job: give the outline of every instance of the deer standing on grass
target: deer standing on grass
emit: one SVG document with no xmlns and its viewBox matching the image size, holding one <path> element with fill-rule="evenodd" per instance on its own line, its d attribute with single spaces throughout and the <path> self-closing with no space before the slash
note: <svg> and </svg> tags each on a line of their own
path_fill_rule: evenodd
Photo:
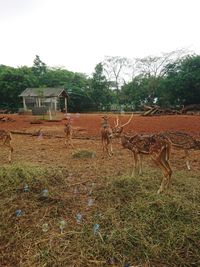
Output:
<svg viewBox="0 0 200 267">
<path fill-rule="evenodd" d="M 132 119 L 133 115 L 134 114 L 132 114 L 128 121 L 125 123 L 121 125 L 121 123 L 119 126 L 119 117 L 117 116 L 116 122 L 114 126 L 115 127 L 111 127 L 108 121 L 108 116 L 106 115 L 102 117 L 103 119 L 102 125 L 101 128 L 101 137 L 103 150 L 103 154 L 105 152 L 110 156 L 114 155 L 113 154 L 112 142 L 113 138 L 118 137 L 122 134 L 124 127 L 130 123 Z"/>
<path fill-rule="evenodd" d="M 11 162 L 12 158 L 13 148 L 11 144 L 12 138 L 12 136 L 10 132 L 9 131 L 1 130 L 0 131 L 0 139 L 1 145 L 9 148 L 9 152 L 8 159 L 9 163 Z"/>
<path fill-rule="evenodd" d="M 170 151 L 171 147 L 171 143 L 164 137 L 157 135 L 141 135 L 137 134 L 131 137 L 125 135 L 121 136 L 121 142 L 123 147 L 128 149 L 132 151 L 133 152 L 134 160 L 134 166 L 132 174 L 133 176 L 138 170 L 138 161 L 139 163 L 139 173 L 141 174 L 142 170 L 142 166 L 141 155 L 149 155 L 152 161 L 156 163 L 156 164 L 161 170 L 164 176 L 159 189 L 157 192 L 158 194 L 164 191 L 164 189 L 168 187 L 170 183 L 172 174 L 172 170 L 169 161 Z"/>
<path fill-rule="evenodd" d="M 65 145 L 69 145 L 70 144 L 72 148 L 74 148 L 72 140 L 73 132 L 73 130 L 71 124 L 71 119 L 69 118 L 67 118 L 67 120 L 65 124 L 64 130 L 65 136 Z"/>
<path fill-rule="evenodd" d="M 160 135 L 166 137 L 169 141 L 171 144 L 173 148 L 177 149 L 184 150 L 185 155 L 186 165 L 188 170 L 191 170 L 191 168 L 189 160 L 189 150 L 200 150 L 200 141 L 199 141 L 195 139 L 190 135 L 186 133 L 182 132 L 165 132 L 160 134 Z"/>
</svg>

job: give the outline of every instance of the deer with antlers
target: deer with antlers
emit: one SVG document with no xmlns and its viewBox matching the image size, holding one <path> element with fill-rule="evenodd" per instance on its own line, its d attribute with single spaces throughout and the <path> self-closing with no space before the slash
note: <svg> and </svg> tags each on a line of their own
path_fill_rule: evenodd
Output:
<svg viewBox="0 0 200 267">
<path fill-rule="evenodd" d="M 105 152 L 110 156 L 114 155 L 113 154 L 113 150 L 112 143 L 113 138 L 118 138 L 122 134 L 124 127 L 130 123 L 132 119 L 133 115 L 134 114 L 132 114 L 128 121 L 125 123 L 121 125 L 121 123 L 119 126 L 119 117 L 117 116 L 116 122 L 114 126 L 115 127 L 111 127 L 108 120 L 108 116 L 106 115 L 102 117 L 103 119 L 102 125 L 101 128 L 101 138 L 103 150 L 103 154 Z"/>
<path fill-rule="evenodd" d="M 12 136 L 10 132 L 9 131 L 1 130 L 0 131 L 0 137 L 1 145 L 9 148 L 9 152 L 8 159 L 9 163 L 11 162 L 12 158 L 13 148 L 11 144 L 12 138 Z"/>
<path fill-rule="evenodd" d="M 134 166 L 133 170 L 132 175 L 138 171 L 138 161 L 139 163 L 139 168 L 140 168 L 139 172 L 140 174 L 142 170 L 141 167 L 141 155 L 149 155 L 152 161 L 156 163 L 156 164 L 161 170 L 164 176 L 159 189 L 157 192 L 158 194 L 164 191 L 164 189 L 168 188 L 168 187 L 170 183 L 172 174 L 172 170 L 169 162 L 169 158 L 170 154 L 171 144 L 166 138 L 159 135 L 141 135 L 137 134 L 131 137 L 124 135 L 121 136 L 121 142 L 123 147 L 128 149 L 132 151 L 133 152 L 134 160 Z"/>
<path fill-rule="evenodd" d="M 67 120 L 65 124 L 64 130 L 65 136 L 65 145 L 69 145 L 70 144 L 72 148 L 74 148 L 72 140 L 73 132 L 73 130 L 71 124 L 71 119 L 69 118 L 67 118 Z"/>
<path fill-rule="evenodd" d="M 183 150 L 185 154 L 186 165 L 188 170 L 191 170 L 191 168 L 189 160 L 189 150 L 200 150 L 200 141 L 199 141 L 195 139 L 190 135 L 186 133 L 177 131 L 175 132 L 164 132 L 159 135 L 163 136 L 168 139 L 171 144 L 173 148 Z"/>
</svg>

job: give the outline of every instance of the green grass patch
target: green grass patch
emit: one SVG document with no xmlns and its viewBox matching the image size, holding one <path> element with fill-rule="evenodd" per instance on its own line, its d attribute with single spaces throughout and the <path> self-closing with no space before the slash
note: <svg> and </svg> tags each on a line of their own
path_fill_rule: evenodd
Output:
<svg viewBox="0 0 200 267">
<path fill-rule="evenodd" d="M 113 261 L 116 266 L 124 266 L 124 264 L 159 267 L 164 266 L 174 267 L 193 266 L 200 266 L 200 182 L 198 173 L 183 171 L 177 172 L 174 176 L 170 190 L 160 195 L 155 194 L 160 182 L 156 171 L 149 169 L 143 176 L 131 178 L 127 176 L 115 177 L 101 177 L 93 186 L 91 191 L 91 183 L 81 184 L 72 183 L 67 168 L 55 167 L 49 168 L 27 165 L 15 165 L 0 168 L 0 220 L 1 242 L 0 240 L 2 266 L 74 266 L 78 267 L 97 266 L 113 266 L 109 263 Z M 61 220 L 66 220 L 66 225 L 62 234 L 59 227 Z M 100 230 L 94 235 L 93 228 L 94 224 L 99 224 Z M 77 223 L 76 216 L 80 212 L 83 217 L 81 223 Z M 41 192 L 47 188 L 49 192 L 48 197 L 43 197 Z M 94 199 L 93 205 L 88 206 L 88 198 Z M 21 216 L 16 217 L 16 209 L 23 212 Z M 48 225 L 47 232 L 43 231 L 44 224 Z M 28 185 L 29 191 L 24 191 L 24 185 Z"/>
<path fill-rule="evenodd" d="M 73 158 L 81 159 L 82 158 L 92 158 L 96 157 L 96 153 L 94 151 L 84 150 L 77 150 L 79 151 L 75 151 L 73 154 Z"/>
</svg>

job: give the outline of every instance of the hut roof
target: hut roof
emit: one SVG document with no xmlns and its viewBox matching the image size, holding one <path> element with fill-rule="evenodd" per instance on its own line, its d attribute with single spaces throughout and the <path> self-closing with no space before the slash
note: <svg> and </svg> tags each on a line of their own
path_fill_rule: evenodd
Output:
<svg viewBox="0 0 200 267">
<path fill-rule="evenodd" d="M 27 88 L 18 96 L 21 97 L 54 97 L 65 96 L 67 97 L 68 95 L 65 89 L 63 88 Z"/>
</svg>

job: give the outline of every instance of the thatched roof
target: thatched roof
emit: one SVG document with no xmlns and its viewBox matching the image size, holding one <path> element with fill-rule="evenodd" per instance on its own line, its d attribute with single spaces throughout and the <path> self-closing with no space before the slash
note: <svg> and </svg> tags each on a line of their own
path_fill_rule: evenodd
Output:
<svg viewBox="0 0 200 267">
<path fill-rule="evenodd" d="M 68 95 L 65 89 L 63 88 L 27 88 L 18 96 L 21 97 L 57 97 L 62 96 L 67 97 Z"/>
</svg>

